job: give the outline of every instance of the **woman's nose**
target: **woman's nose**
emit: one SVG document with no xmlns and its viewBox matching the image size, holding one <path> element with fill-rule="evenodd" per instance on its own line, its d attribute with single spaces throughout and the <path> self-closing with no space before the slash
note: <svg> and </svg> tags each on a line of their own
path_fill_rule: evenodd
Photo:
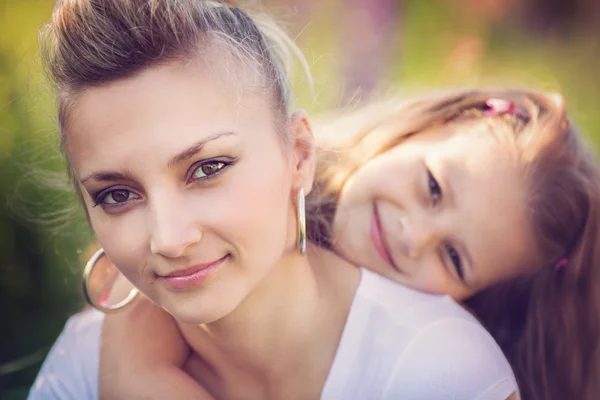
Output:
<svg viewBox="0 0 600 400">
<path fill-rule="evenodd" d="M 150 247 L 153 254 L 161 255 L 168 258 L 177 258 L 185 255 L 187 249 L 200 241 L 202 237 L 202 232 L 199 224 L 191 218 L 189 214 L 185 212 L 185 208 L 180 205 L 171 204 L 163 206 L 155 206 L 153 210 Z"/>
</svg>

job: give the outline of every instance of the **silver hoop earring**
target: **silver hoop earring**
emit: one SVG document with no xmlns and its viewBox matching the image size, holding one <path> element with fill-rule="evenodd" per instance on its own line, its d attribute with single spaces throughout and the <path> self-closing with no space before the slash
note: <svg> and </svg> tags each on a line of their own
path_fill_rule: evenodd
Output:
<svg viewBox="0 0 600 400">
<path fill-rule="evenodd" d="M 83 294 L 88 304 L 100 311 L 107 314 L 116 312 L 122 310 L 133 302 L 140 291 L 136 288 L 132 288 L 127 296 L 121 301 L 112 306 L 108 306 L 94 300 L 90 293 L 91 291 L 89 287 L 92 272 L 98 261 L 104 254 L 104 250 L 101 248 L 92 256 L 84 268 L 83 277 Z"/>
<path fill-rule="evenodd" d="M 306 225 L 305 204 L 305 200 L 304 189 L 300 188 L 297 193 L 297 208 L 298 230 L 298 249 L 301 254 L 304 255 L 306 254 Z"/>
</svg>

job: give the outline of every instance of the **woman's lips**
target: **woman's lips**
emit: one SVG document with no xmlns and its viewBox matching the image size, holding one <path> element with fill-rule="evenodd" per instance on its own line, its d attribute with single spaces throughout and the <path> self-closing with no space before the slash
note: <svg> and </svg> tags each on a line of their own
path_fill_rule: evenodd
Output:
<svg viewBox="0 0 600 400">
<path fill-rule="evenodd" d="M 228 256 L 225 256 L 218 260 L 207 264 L 202 264 L 190 267 L 185 269 L 172 272 L 166 275 L 157 275 L 158 279 L 174 290 L 183 290 L 199 284 L 206 280 L 209 277 L 225 262 Z"/>
<path fill-rule="evenodd" d="M 393 267 L 397 269 L 393 261 L 383 234 L 383 232 L 379 217 L 378 209 L 376 204 L 374 204 L 373 209 L 373 217 L 371 223 L 370 235 L 373 244 L 380 257 L 388 263 Z"/>
</svg>

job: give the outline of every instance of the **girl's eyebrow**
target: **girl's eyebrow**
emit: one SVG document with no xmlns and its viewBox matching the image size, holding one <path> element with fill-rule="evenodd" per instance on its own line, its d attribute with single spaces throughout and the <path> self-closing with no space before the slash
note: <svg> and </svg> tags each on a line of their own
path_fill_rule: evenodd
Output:
<svg viewBox="0 0 600 400">
<path fill-rule="evenodd" d="M 441 188 L 448 204 L 452 207 L 457 207 L 455 192 L 453 186 L 452 181 L 456 179 L 457 170 L 456 166 L 451 165 L 447 160 L 439 160 L 437 166 L 437 174 Z"/>
<path fill-rule="evenodd" d="M 477 283 L 477 279 L 475 273 L 474 265 L 473 260 L 466 244 L 458 241 L 458 245 L 461 250 L 461 252 L 464 256 L 466 263 L 466 269 L 463 262 L 464 283 L 469 287 L 473 287 Z"/>
</svg>

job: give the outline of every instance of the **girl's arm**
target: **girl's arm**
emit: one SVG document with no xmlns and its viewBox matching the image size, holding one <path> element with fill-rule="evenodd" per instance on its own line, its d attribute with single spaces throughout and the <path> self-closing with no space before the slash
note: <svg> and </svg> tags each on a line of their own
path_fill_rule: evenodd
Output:
<svg viewBox="0 0 600 400">
<path fill-rule="evenodd" d="M 140 295 L 133 305 L 118 313 L 107 315 L 103 327 L 100 358 L 99 389 L 99 399 L 127 398 L 185 399 L 212 400 L 211 396 L 182 369 L 188 358 L 190 350 L 181 336 L 174 320 L 168 313 Z"/>
</svg>

